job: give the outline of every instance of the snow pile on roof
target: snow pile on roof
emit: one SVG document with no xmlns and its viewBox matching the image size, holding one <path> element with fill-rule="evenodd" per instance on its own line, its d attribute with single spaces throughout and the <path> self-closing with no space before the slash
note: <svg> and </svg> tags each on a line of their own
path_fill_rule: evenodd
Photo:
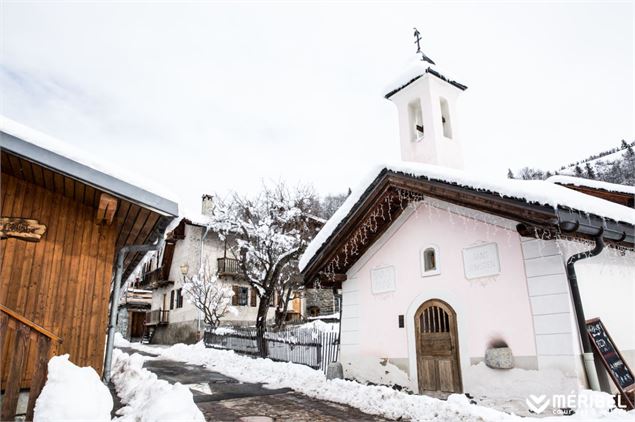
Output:
<svg viewBox="0 0 635 422">
<path fill-rule="evenodd" d="M 147 358 L 135 353 L 131 356 L 115 348 L 113 355 L 113 370 L 112 381 L 115 386 L 118 395 L 126 406 L 116 411 L 120 418 L 114 419 L 120 421 L 204 421 L 204 416 L 194 403 L 191 391 L 186 387 L 179 383 L 173 385 L 164 380 L 159 380 L 156 375 L 143 368 L 143 363 Z"/>
<path fill-rule="evenodd" d="M 48 364 L 48 375 L 46 383 L 36 402 L 33 419 L 41 422 L 54 421 L 88 420 L 93 421 L 110 421 L 110 415 L 113 405 L 113 401 L 109 390 L 101 381 L 96 371 L 90 367 L 78 367 L 69 361 L 69 354 L 52 357 Z"/>
<path fill-rule="evenodd" d="M 501 196 L 553 207 L 554 209 L 560 206 L 614 220 L 635 224 L 635 211 L 626 207 L 545 181 L 493 178 L 444 167 L 426 164 L 407 162 L 402 161 L 379 166 L 369 173 L 365 179 L 354 189 L 342 205 L 327 222 L 308 246 L 299 262 L 299 267 L 302 271 L 323 245 L 331 236 L 359 201 L 366 190 L 379 175 L 382 171 L 387 170 L 415 177 L 421 177 L 473 189 L 495 193 Z"/>
<path fill-rule="evenodd" d="M 579 186 L 583 187 L 587 187 L 595 189 L 599 189 L 611 192 L 615 192 L 635 195 L 635 187 L 624 185 L 605 182 L 596 180 L 560 175 L 555 175 L 546 179 L 547 182 L 558 184 Z"/>
<path fill-rule="evenodd" d="M 398 77 L 393 80 L 387 85 L 384 88 L 383 92 L 388 94 L 394 91 L 399 90 L 407 85 L 415 79 L 425 74 L 430 66 L 430 64 L 421 60 L 420 55 L 414 55 L 409 60 L 406 66 L 403 67 L 404 70 L 400 73 Z"/>
<path fill-rule="evenodd" d="M 145 190 L 159 196 L 177 203 L 179 202 L 177 196 L 163 187 L 152 182 L 137 175 L 133 175 L 123 169 L 119 169 L 111 163 L 101 163 L 83 152 L 78 150 L 74 147 L 60 140 L 35 130 L 19 123 L 5 116 L 0 115 L 0 131 L 42 148 L 50 151 L 76 162 Z"/>
</svg>

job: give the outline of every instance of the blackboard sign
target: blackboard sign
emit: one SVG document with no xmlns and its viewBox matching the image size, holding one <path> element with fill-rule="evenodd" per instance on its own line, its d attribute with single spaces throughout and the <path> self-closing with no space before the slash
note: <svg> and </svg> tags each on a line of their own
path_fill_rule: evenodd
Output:
<svg viewBox="0 0 635 422">
<path fill-rule="evenodd" d="M 635 391 L 635 376 L 624 360 L 621 354 L 615 345 L 600 318 L 597 318 L 586 321 L 587 332 L 596 350 L 600 355 L 604 365 L 618 388 L 623 395 L 629 392 Z"/>
</svg>

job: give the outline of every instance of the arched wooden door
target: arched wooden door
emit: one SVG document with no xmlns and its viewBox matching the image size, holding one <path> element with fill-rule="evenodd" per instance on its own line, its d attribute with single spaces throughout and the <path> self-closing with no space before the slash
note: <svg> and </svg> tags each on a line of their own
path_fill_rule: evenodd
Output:
<svg viewBox="0 0 635 422">
<path fill-rule="evenodd" d="M 448 304 L 438 299 L 433 299 L 425 302 L 420 306 L 415 315 L 415 325 L 418 383 L 420 392 L 431 391 L 458 393 L 462 392 L 456 314 Z"/>
</svg>

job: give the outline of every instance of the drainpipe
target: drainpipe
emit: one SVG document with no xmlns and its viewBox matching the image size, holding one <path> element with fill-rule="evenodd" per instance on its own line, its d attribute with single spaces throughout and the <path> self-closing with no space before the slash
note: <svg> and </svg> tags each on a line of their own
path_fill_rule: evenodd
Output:
<svg viewBox="0 0 635 422">
<path fill-rule="evenodd" d="M 110 308 L 110 315 L 108 329 L 106 350 L 104 364 L 104 371 L 103 380 L 104 384 L 109 384 L 111 377 L 112 354 L 114 345 L 114 338 L 117 313 L 118 311 L 119 297 L 124 265 L 124 259 L 127 253 L 146 252 L 157 250 L 161 247 L 164 242 L 163 236 L 159 236 L 157 243 L 152 245 L 131 245 L 120 248 L 117 257 L 116 270 Z"/>
<path fill-rule="evenodd" d="M 577 277 L 574 265 L 578 261 L 596 256 L 600 254 L 604 248 L 603 231 L 601 227 L 598 234 L 594 236 L 595 244 L 593 249 L 579 253 L 569 257 L 566 264 L 567 276 L 569 282 L 578 326 L 581 341 L 583 348 L 584 365 L 590 388 L 595 391 L 600 391 L 600 387 L 591 344 L 586 327 L 586 322 L 577 280 Z"/>
</svg>

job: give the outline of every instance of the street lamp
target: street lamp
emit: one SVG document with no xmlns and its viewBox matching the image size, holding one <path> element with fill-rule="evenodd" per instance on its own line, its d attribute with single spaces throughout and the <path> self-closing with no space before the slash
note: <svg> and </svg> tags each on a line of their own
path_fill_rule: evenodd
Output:
<svg viewBox="0 0 635 422">
<path fill-rule="evenodd" d="M 186 263 L 185 263 L 180 266 L 181 275 L 182 274 L 184 278 L 186 277 L 189 271 L 189 265 Z"/>
</svg>

